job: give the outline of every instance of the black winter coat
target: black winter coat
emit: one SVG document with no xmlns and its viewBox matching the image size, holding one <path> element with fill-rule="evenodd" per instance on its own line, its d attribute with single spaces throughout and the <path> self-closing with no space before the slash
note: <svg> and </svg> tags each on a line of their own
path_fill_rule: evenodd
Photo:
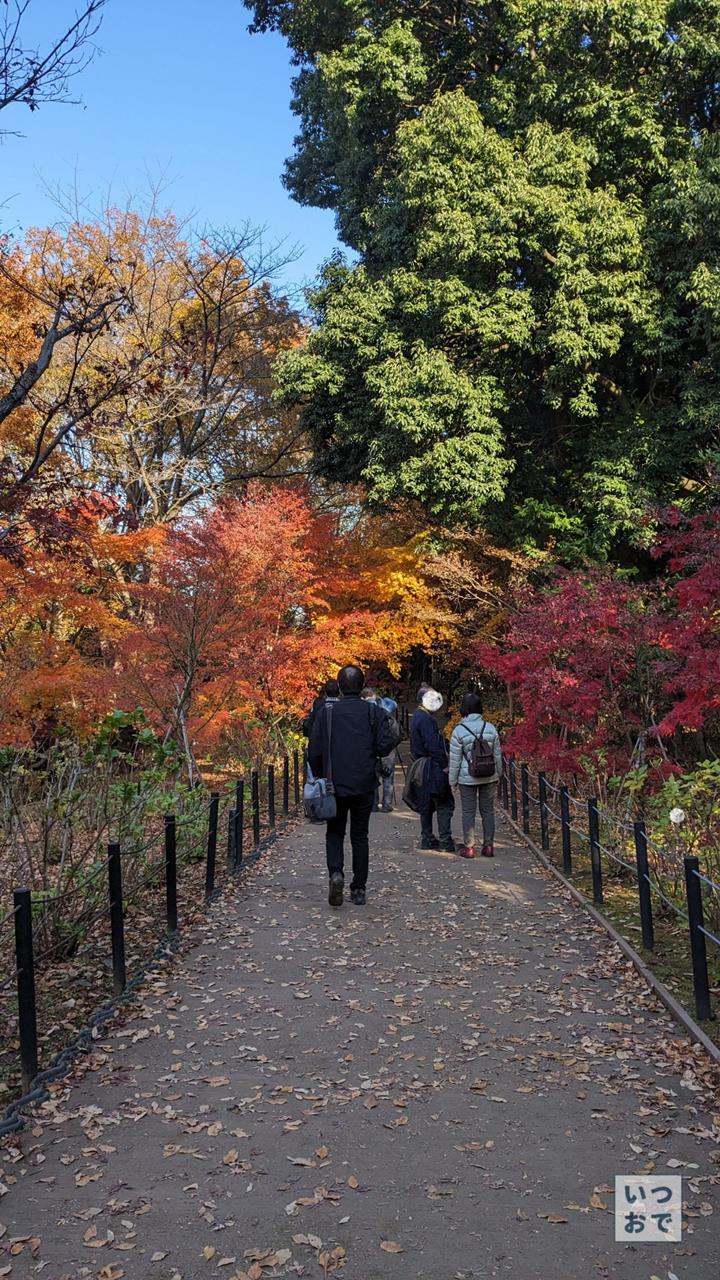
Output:
<svg viewBox="0 0 720 1280">
<path fill-rule="evenodd" d="M 313 727 L 318 715 L 329 702 L 334 703 L 338 701 L 337 697 L 330 698 L 325 694 L 320 694 L 314 701 L 311 710 L 302 722 L 302 730 L 303 734 L 306 738 L 310 739 Z"/>
<path fill-rule="evenodd" d="M 377 761 L 392 752 L 401 739 L 393 730 L 386 712 L 379 705 L 365 701 L 356 695 L 346 695 L 332 705 L 332 778 L 336 794 L 343 796 L 370 794 L 377 787 Z M 323 708 L 315 717 L 308 749 L 308 760 L 315 777 L 327 776 L 327 713 Z"/>
<path fill-rule="evenodd" d="M 447 799 L 451 794 L 447 773 L 449 756 L 446 742 L 432 714 L 419 707 L 412 716 L 410 731 L 410 747 L 413 760 L 426 758 L 431 762 L 425 773 L 425 787 L 430 794 L 439 799 Z"/>
</svg>

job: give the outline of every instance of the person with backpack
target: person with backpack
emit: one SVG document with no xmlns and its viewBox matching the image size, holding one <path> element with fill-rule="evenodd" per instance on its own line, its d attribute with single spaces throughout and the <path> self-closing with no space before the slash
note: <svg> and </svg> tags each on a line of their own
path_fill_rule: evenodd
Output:
<svg viewBox="0 0 720 1280">
<path fill-rule="evenodd" d="M 423 761 L 422 777 L 417 785 L 421 826 L 420 849 L 456 852 L 451 829 L 454 800 L 449 784 L 449 766 L 447 745 L 435 718 L 435 714 L 443 707 L 443 696 L 433 688 L 426 687 L 420 698 L 420 705 L 412 717 L 410 728 L 410 749 L 413 762 Z M 433 833 L 433 814 L 437 816 L 438 836 Z"/>
<path fill-rule="evenodd" d="M 476 815 L 479 808 L 483 833 L 482 857 L 493 857 L 495 828 L 494 805 L 495 790 L 502 773 L 502 753 L 499 735 L 495 727 L 483 717 L 481 700 L 478 694 L 468 693 L 463 698 L 460 709 L 462 718 L 453 731 L 450 742 L 449 761 L 449 779 L 451 787 L 459 786 L 464 843 L 457 849 L 461 857 L 470 858 L 476 857 L 475 836 Z"/>
<path fill-rule="evenodd" d="M 364 673 L 358 666 L 348 665 L 339 672 L 338 680 L 341 696 L 338 702 L 328 702 L 315 718 L 308 749 L 308 762 L 315 778 L 323 781 L 332 803 L 333 816 L 327 816 L 326 849 L 329 884 L 328 902 L 333 907 L 342 906 L 344 890 L 344 842 L 349 816 L 353 874 L 350 890 L 351 901 L 357 906 L 365 906 L 369 859 L 369 821 L 377 789 L 377 762 L 396 748 L 400 740 L 383 708 L 375 702 L 363 700 L 361 696 L 365 683 Z"/>
</svg>

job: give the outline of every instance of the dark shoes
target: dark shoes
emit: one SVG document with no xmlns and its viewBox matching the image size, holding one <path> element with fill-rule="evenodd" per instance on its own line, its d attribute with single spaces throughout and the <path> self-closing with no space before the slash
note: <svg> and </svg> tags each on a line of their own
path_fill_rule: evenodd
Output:
<svg viewBox="0 0 720 1280">
<path fill-rule="evenodd" d="M 476 850 L 474 846 L 460 845 L 457 849 L 459 856 L 468 859 L 474 859 L 476 856 Z"/>
<path fill-rule="evenodd" d="M 329 905 L 335 907 L 340 907 L 343 903 L 344 879 L 342 873 L 336 872 L 330 876 L 328 899 Z"/>
<path fill-rule="evenodd" d="M 328 899 L 329 905 L 333 907 L 339 907 L 343 905 L 344 891 L 344 878 L 341 873 L 335 872 L 330 876 Z M 362 906 L 366 905 L 366 890 L 363 888 L 350 887 L 350 900 L 355 905 Z"/>
<path fill-rule="evenodd" d="M 394 811 L 394 806 L 390 805 L 382 805 L 382 813 L 390 813 Z"/>
<path fill-rule="evenodd" d="M 453 853 L 457 850 L 453 839 L 440 841 L 437 837 L 432 836 L 426 839 L 421 839 L 419 846 L 421 850 L 443 851 Z"/>
<path fill-rule="evenodd" d="M 482 848 L 481 852 L 481 856 L 490 858 L 494 857 L 494 847 L 492 843 L 485 843 Z"/>
</svg>

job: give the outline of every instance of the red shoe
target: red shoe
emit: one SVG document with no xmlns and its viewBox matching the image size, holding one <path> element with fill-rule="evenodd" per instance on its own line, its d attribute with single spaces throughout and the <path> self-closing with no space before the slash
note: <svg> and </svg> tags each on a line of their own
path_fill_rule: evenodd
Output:
<svg viewBox="0 0 720 1280">
<path fill-rule="evenodd" d="M 481 856 L 490 858 L 494 857 L 494 847 L 492 843 L 488 843 L 483 845 L 481 852 Z"/>
<path fill-rule="evenodd" d="M 476 858 L 476 850 L 474 846 L 459 845 L 457 849 L 458 854 L 463 858 L 472 859 Z"/>
</svg>

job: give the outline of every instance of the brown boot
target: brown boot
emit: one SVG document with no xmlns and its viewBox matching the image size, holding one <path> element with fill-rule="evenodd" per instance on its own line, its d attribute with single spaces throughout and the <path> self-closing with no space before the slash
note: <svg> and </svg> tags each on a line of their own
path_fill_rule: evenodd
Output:
<svg viewBox="0 0 720 1280">
<path fill-rule="evenodd" d="M 494 856 L 494 847 L 492 843 L 487 843 L 482 846 L 481 856 L 490 858 Z"/>
</svg>

